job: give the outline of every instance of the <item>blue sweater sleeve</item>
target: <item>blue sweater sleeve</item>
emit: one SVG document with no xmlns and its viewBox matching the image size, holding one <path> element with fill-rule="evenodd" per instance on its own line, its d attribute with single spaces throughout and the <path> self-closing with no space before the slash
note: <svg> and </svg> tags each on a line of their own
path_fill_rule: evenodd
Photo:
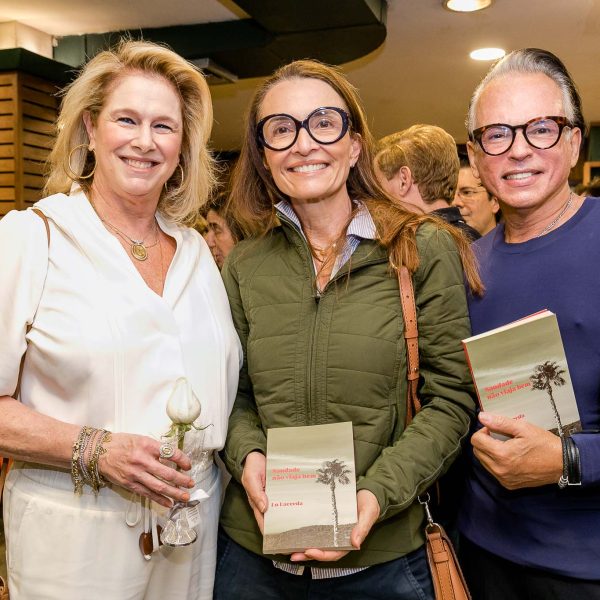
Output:
<svg viewBox="0 0 600 600">
<path fill-rule="evenodd" d="M 591 486 L 600 484 L 600 432 L 585 432 L 573 434 L 573 439 L 580 453 L 582 480 L 583 486 Z"/>
</svg>

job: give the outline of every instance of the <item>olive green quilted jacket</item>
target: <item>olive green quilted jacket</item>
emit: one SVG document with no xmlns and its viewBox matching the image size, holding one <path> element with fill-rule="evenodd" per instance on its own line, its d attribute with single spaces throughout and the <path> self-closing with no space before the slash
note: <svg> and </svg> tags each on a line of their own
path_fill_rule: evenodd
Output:
<svg viewBox="0 0 600 600">
<path fill-rule="evenodd" d="M 227 490 L 220 523 L 235 541 L 255 553 L 261 553 L 262 538 L 240 482 L 245 457 L 253 450 L 266 451 L 266 428 L 353 421 L 357 489 L 369 489 L 378 499 L 382 515 L 359 550 L 351 552 L 335 565 L 349 567 L 373 565 L 401 556 L 423 545 L 423 510 L 415 497 L 428 488 L 449 466 L 456 457 L 474 411 L 473 391 L 460 340 L 470 335 L 462 270 L 456 247 L 448 234 L 427 223 L 416 233 L 421 264 L 413 278 L 418 314 L 421 377 L 419 394 L 424 407 L 408 428 L 404 429 L 407 389 L 403 323 L 397 278 L 389 273 L 386 251 L 377 242 L 364 239 L 343 268 L 327 286 L 320 298 L 316 299 L 312 259 L 305 240 L 292 223 L 281 217 L 281 224 L 262 239 L 242 242 L 232 252 L 222 272 L 235 324 L 243 345 L 245 357 L 223 457 L 234 478 Z"/>
</svg>

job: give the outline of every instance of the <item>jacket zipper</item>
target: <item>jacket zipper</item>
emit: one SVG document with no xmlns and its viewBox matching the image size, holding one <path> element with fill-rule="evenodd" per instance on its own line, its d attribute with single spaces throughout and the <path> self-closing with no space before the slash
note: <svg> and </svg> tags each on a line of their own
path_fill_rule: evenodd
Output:
<svg viewBox="0 0 600 600">
<path fill-rule="evenodd" d="M 307 420 L 310 424 L 314 422 L 314 418 L 312 405 L 313 405 L 312 399 L 315 392 L 313 388 L 314 379 L 313 374 L 315 359 L 314 345 L 316 326 L 318 319 L 320 300 L 318 294 L 315 298 L 315 308 L 308 339 L 309 360 L 307 362 L 307 371 L 306 375 L 307 381 L 307 393 L 306 404 Z M 280 221 L 286 224 L 298 235 L 300 243 L 304 250 L 307 260 L 307 264 L 311 277 L 314 278 L 314 266 L 311 270 L 312 260 L 312 256 L 305 239 L 294 223 L 284 215 L 278 212 L 277 215 Z"/>
<path fill-rule="evenodd" d="M 308 340 L 309 348 L 309 356 L 307 374 L 307 384 L 308 396 L 306 400 L 306 406 L 308 421 L 310 423 L 315 423 L 315 415 L 313 413 L 313 404 L 312 400 L 316 393 L 314 386 L 316 367 L 316 360 L 315 341 L 318 337 L 316 332 L 322 297 L 326 294 L 330 284 L 349 274 L 369 265 L 384 261 L 380 257 L 372 259 L 367 259 L 349 269 L 345 264 L 325 286 L 322 291 L 315 296 L 315 304 L 314 313 Z M 278 212 L 278 219 L 291 227 L 292 231 L 296 232 L 304 249 L 307 260 L 307 265 L 311 275 L 314 279 L 314 285 L 316 291 L 316 275 L 314 272 L 312 257 L 306 241 L 296 225 L 288 218 L 284 215 Z"/>
<path fill-rule="evenodd" d="M 320 304 L 319 298 L 315 298 L 314 316 L 312 322 L 308 343 L 309 343 L 309 354 L 307 380 L 308 395 L 307 400 L 307 408 L 308 422 L 312 424 L 315 423 L 315 416 L 313 413 L 313 397 L 316 393 L 314 387 L 316 364 L 315 339 L 318 337 L 316 333 Z"/>
</svg>

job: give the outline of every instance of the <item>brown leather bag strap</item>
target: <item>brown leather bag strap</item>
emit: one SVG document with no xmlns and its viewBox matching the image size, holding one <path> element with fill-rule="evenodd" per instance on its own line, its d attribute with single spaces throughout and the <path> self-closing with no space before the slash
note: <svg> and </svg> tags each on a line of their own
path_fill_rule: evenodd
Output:
<svg viewBox="0 0 600 600">
<path fill-rule="evenodd" d="M 48 219 L 44 213 L 39 209 L 35 208 L 31 209 L 43 220 L 45 225 L 47 236 L 48 244 L 48 248 L 50 245 L 50 229 Z"/>
<path fill-rule="evenodd" d="M 10 460 L 6 458 L 0 457 L 0 499 L 2 496 L 2 492 L 10 464 Z M 48 248 L 50 245 L 50 229 L 48 220 L 45 214 L 40 209 L 34 208 L 32 209 L 43 221 L 46 229 Z M 18 380 L 16 389 L 13 395 L 14 398 L 17 398 L 19 394 L 21 379 L 23 364 L 26 355 L 23 355 L 20 366 Z M 0 600 L 4 600 L 4 598 L 8 598 L 8 588 L 0 577 Z M 28 326 L 27 330 L 28 330 L 32 327 Z"/>
<path fill-rule="evenodd" d="M 50 247 L 50 229 L 48 219 L 44 213 L 40 209 L 32 208 L 33 212 L 40 217 L 43 221 L 46 229 L 48 248 Z M 25 358 L 25 353 L 21 360 L 18 379 L 17 386 L 13 395 L 14 399 L 18 398 L 18 396 L 20 391 L 22 371 Z M 27 325 L 27 334 L 31 330 L 31 325 Z"/>
<path fill-rule="evenodd" d="M 426 551 L 432 578 L 436 600 L 472 600 L 453 547 L 443 528 L 439 524 L 433 523 L 429 507 L 429 493 L 426 499 L 419 498 L 419 503 L 424 504 L 429 523 L 426 527 Z M 413 417 L 422 409 L 418 394 L 419 368 L 418 332 L 416 304 L 411 276 L 407 268 L 403 266 L 398 273 L 399 288 L 403 314 L 406 345 L 407 376 L 408 384 L 406 415 L 406 427 L 410 424 Z M 437 493 L 439 501 L 439 488 L 436 482 Z"/>
<path fill-rule="evenodd" d="M 406 342 L 406 355 L 408 388 L 405 426 L 410 424 L 415 414 L 421 410 L 421 405 L 417 392 L 420 373 L 419 372 L 419 359 L 417 313 L 411 274 L 406 267 L 402 266 L 398 272 L 399 289 L 402 307 L 404 323 L 404 335 Z"/>
<path fill-rule="evenodd" d="M 8 471 L 11 463 L 10 459 L 0 456 L 0 501 L 2 497 L 2 492 Z M 1 596 L 0 599 L 1 600 Z"/>
</svg>

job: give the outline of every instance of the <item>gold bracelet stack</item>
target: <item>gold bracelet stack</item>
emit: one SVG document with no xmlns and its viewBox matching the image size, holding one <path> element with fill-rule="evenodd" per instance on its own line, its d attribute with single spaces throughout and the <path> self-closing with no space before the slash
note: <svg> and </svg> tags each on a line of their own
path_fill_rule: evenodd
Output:
<svg viewBox="0 0 600 600">
<path fill-rule="evenodd" d="M 108 484 L 100 474 L 98 468 L 98 463 L 100 456 L 107 452 L 103 444 L 111 440 L 111 433 L 104 429 L 96 429 L 85 425 L 80 431 L 78 436 L 73 445 L 71 465 L 71 475 L 74 486 L 74 493 L 79 495 L 82 493 L 84 485 L 89 485 L 92 489 L 96 496 L 102 487 Z"/>
</svg>

